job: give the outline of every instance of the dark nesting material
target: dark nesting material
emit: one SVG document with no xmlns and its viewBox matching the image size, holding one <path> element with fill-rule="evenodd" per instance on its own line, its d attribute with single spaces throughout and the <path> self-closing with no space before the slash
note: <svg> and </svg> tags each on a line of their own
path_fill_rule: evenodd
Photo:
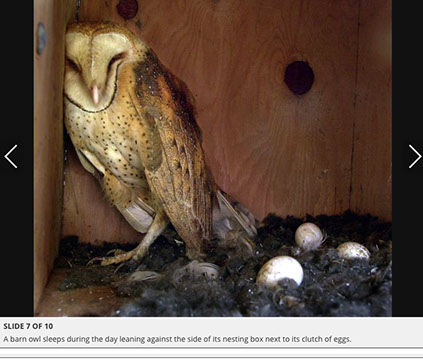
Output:
<svg viewBox="0 0 423 360">
<path fill-rule="evenodd" d="M 308 216 L 304 219 L 289 217 L 284 219 L 270 214 L 264 221 L 256 240 L 257 252 L 254 257 L 246 259 L 236 253 L 224 253 L 218 248 L 211 250 L 209 261 L 220 267 L 220 276 L 213 280 L 200 275 L 194 276 L 191 268 L 185 267 L 190 262 L 185 256 L 184 244 L 171 239 L 180 240 L 174 231 L 168 229 L 167 238 L 161 237 L 151 246 L 149 254 L 140 265 L 130 262 L 120 266 L 101 267 L 97 264 L 85 266 L 90 259 L 97 256 L 105 256 L 107 252 L 118 247 L 127 250 L 133 247 L 107 243 L 101 248 L 78 243 L 76 238 L 62 239 L 57 266 L 68 268 L 66 278 L 59 287 L 62 291 L 72 288 L 112 284 L 118 297 L 127 297 L 128 304 L 112 312 L 110 316 L 277 316 L 392 316 L 392 299 L 391 295 L 392 277 L 391 261 L 392 257 L 391 224 L 378 221 L 375 217 L 358 215 L 348 212 L 339 216 L 319 216 L 315 218 Z M 278 290 L 271 290 L 255 284 L 256 275 L 263 264 L 271 258 L 280 255 L 294 256 L 301 264 L 304 271 L 304 280 L 298 288 L 293 281 L 283 279 Z M 329 235 L 321 247 L 313 252 L 299 253 L 295 246 L 294 237 L 296 228 L 306 221 L 314 222 Z M 365 245 L 371 253 L 370 262 L 345 260 L 338 257 L 336 247 L 346 241 L 354 241 Z M 130 276 L 135 270 L 159 273 L 144 281 L 130 281 Z"/>
</svg>

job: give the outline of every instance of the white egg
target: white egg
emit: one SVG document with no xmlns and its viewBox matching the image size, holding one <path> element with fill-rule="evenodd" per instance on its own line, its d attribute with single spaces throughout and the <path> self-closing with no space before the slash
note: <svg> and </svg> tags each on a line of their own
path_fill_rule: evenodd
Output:
<svg viewBox="0 0 423 360">
<path fill-rule="evenodd" d="M 314 250 L 321 245 L 324 240 L 324 235 L 320 228 L 316 225 L 308 222 L 303 224 L 298 227 L 295 233 L 295 240 L 297 244 L 301 249 L 306 250 Z"/>
<path fill-rule="evenodd" d="M 303 279 L 303 271 L 302 267 L 299 262 L 295 259 L 289 256 L 279 256 L 271 259 L 263 265 L 259 272 L 257 276 L 256 282 L 259 284 L 264 284 L 270 287 L 277 287 L 279 281 L 285 278 L 289 278 L 295 281 L 299 286 Z"/>
<path fill-rule="evenodd" d="M 337 248 L 338 254 L 339 256 L 346 259 L 360 259 L 369 260 L 370 258 L 370 253 L 368 249 L 364 246 L 358 243 L 354 242 L 347 242 L 342 244 Z"/>
</svg>

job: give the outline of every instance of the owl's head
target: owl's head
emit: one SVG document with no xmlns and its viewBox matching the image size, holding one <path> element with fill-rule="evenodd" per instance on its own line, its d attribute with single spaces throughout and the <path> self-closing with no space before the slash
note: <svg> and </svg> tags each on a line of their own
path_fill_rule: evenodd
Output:
<svg viewBox="0 0 423 360">
<path fill-rule="evenodd" d="M 74 104 L 87 111 L 103 111 L 112 101 L 116 91 L 119 72 L 119 68 L 125 63 L 136 60 L 137 50 L 141 43 L 134 34 L 122 26 L 108 22 L 77 22 L 69 25 L 66 34 L 66 57 L 64 87 L 65 96 Z"/>
</svg>

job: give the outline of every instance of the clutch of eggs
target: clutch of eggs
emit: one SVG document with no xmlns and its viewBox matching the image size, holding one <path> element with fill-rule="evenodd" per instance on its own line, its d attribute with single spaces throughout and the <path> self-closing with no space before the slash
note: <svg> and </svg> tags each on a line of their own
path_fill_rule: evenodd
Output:
<svg viewBox="0 0 423 360">
<path fill-rule="evenodd" d="M 308 222 L 304 223 L 298 227 L 295 233 L 295 242 L 301 249 L 306 250 L 314 250 L 321 245 L 324 239 L 324 235 L 320 228 L 316 225 L 312 223 Z"/>
<path fill-rule="evenodd" d="M 364 246 L 356 242 L 347 242 L 342 244 L 337 248 L 338 254 L 339 256 L 346 259 L 360 259 L 369 260 L 370 258 L 370 253 L 368 249 Z"/>
<path fill-rule="evenodd" d="M 274 288 L 278 286 L 278 282 L 283 279 L 288 278 L 294 280 L 299 286 L 303 279 L 303 271 L 302 267 L 299 262 L 295 259 L 289 256 L 278 256 L 271 259 L 264 264 L 260 270 L 257 276 L 256 283 L 265 285 L 269 287 Z"/>
</svg>

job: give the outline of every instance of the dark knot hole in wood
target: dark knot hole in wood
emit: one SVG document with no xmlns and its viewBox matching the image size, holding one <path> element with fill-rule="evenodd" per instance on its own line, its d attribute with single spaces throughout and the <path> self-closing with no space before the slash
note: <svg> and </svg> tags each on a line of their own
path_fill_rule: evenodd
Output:
<svg viewBox="0 0 423 360">
<path fill-rule="evenodd" d="M 127 20 L 131 19 L 135 17 L 138 11 L 138 4 L 137 0 L 119 0 L 119 2 L 116 7 L 118 12 L 120 16 L 126 20 Z"/>
<path fill-rule="evenodd" d="M 301 61 L 295 61 L 288 65 L 285 71 L 285 75 L 284 80 L 288 87 L 294 94 L 298 95 L 302 95 L 308 92 L 311 88 L 313 84 L 314 80 L 314 74 L 312 69 L 307 62 Z"/>
</svg>

